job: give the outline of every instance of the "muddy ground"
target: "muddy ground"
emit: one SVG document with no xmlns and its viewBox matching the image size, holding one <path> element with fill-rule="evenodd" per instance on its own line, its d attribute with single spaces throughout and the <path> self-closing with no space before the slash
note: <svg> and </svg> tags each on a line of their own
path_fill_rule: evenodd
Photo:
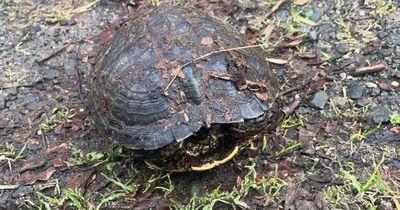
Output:
<svg viewBox="0 0 400 210">
<path fill-rule="evenodd" d="M 241 209 L 400 209 L 400 96 L 400 14 L 398 1 L 369 0 L 359 1 L 340 0 L 318 1 L 314 0 L 274 1 L 227 0 L 173 1 L 167 3 L 192 5 L 202 8 L 223 19 L 244 34 L 251 44 L 263 44 L 267 59 L 280 80 L 282 95 L 276 105 L 277 117 L 289 114 L 279 121 L 275 120 L 277 127 L 260 135 L 229 163 L 204 173 L 171 173 L 150 170 L 140 159 L 136 159 L 110 139 L 96 131 L 85 103 L 86 77 L 98 48 L 112 37 L 118 25 L 129 17 L 158 5 L 159 1 L 65 1 L 47 0 L 19 1 L 1 0 L 0 6 L 0 209 Z"/>
</svg>

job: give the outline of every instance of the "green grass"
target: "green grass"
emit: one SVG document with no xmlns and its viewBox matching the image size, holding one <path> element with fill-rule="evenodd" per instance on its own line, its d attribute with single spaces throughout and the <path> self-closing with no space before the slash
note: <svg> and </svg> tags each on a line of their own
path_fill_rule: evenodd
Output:
<svg viewBox="0 0 400 210">
<path fill-rule="evenodd" d="M 375 127 L 367 130 L 363 130 L 361 129 L 356 133 L 352 135 L 351 135 L 349 140 L 351 151 L 353 151 L 353 144 L 358 141 L 364 140 L 368 137 L 377 132 L 381 127 L 382 123 L 380 123 Z"/>
<path fill-rule="evenodd" d="M 398 208 L 400 207 L 398 200 L 400 193 L 398 188 L 394 190 L 390 188 L 388 183 L 384 180 L 381 171 L 387 155 L 387 151 L 384 151 L 381 158 L 377 163 L 374 157 L 372 157 L 373 163 L 373 170 L 364 181 L 363 181 L 354 174 L 356 169 L 354 164 L 348 161 L 345 168 L 344 164 L 340 164 L 340 178 L 345 182 L 340 185 L 332 185 L 324 189 L 324 194 L 325 200 L 330 204 L 333 209 L 339 209 L 346 205 L 358 203 L 368 207 L 368 209 L 377 209 L 379 203 L 383 200 L 390 201 Z"/>
<path fill-rule="evenodd" d="M 391 125 L 395 126 L 400 125 L 400 115 L 396 113 L 393 113 L 390 118 L 390 121 Z"/>
<path fill-rule="evenodd" d="M 12 173 L 12 163 L 16 162 L 23 159 L 25 156 L 25 152 L 27 144 L 25 144 L 18 152 L 17 150 L 13 144 L 10 144 L 6 142 L 5 145 L 5 149 L 2 149 L 0 152 L 0 162 L 5 161 L 7 162 L 9 169 Z"/>
<path fill-rule="evenodd" d="M 245 200 L 251 190 L 257 192 L 257 196 L 254 198 L 261 202 L 266 202 L 271 198 L 272 198 L 279 202 L 281 200 L 280 193 L 287 185 L 286 182 L 278 177 L 278 167 L 275 168 L 275 171 L 269 172 L 266 176 L 261 176 L 257 170 L 256 162 L 252 159 L 249 160 L 251 164 L 245 167 L 248 171 L 243 180 L 240 178 L 239 185 L 231 190 L 222 191 L 219 187 L 203 195 L 194 194 L 187 205 L 178 204 L 173 207 L 173 209 L 180 210 L 192 210 L 196 209 L 211 210 L 219 203 L 225 204 L 227 208 L 230 207 L 235 208 L 249 209 L 250 207 Z"/>
<path fill-rule="evenodd" d="M 286 116 L 280 123 L 280 128 L 285 129 L 293 128 L 301 126 L 305 125 L 304 124 L 303 117 L 299 116 L 296 116 L 292 115 L 290 116 Z"/>
</svg>

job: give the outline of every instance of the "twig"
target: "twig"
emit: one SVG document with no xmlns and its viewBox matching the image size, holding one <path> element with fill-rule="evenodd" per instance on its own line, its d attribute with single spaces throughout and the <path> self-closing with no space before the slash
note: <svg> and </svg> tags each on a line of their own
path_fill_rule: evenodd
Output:
<svg viewBox="0 0 400 210">
<path fill-rule="evenodd" d="M 386 67 L 382 64 L 378 64 L 378 65 L 371 66 L 358 68 L 354 71 L 350 73 L 350 75 L 355 76 L 361 76 L 365 74 L 374 73 L 378 73 L 384 70 L 385 68 Z"/>
<path fill-rule="evenodd" d="M 266 23 L 266 19 L 279 9 L 280 7 L 286 0 L 281 0 L 275 5 L 274 6 L 270 11 L 262 17 L 262 22 L 265 23 Z"/>
<path fill-rule="evenodd" d="M 213 71 L 209 71 L 211 72 L 208 72 L 208 76 L 224 80 L 236 82 L 241 82 L 240 79 L 231 74 L 218 72 Z M 266 84 L 258 82 L 256 82 L 248 80 L 243 80 L 244 84 L 240 85 L 242 86 L 238 88 L 241 89 L 245 89 L 249 87 L 247 86 L 255 86 L 259 88 L 262 88 L 267 89 L 268 87 Z"/>
<path fill-rule="evenodd" d="M 329 69 L 328 73 L 333 73 L 344 68 L 345 67 L 350 65 L 356 62 L 356 60 L 352 60 L 354 59 L 350 60 L 349 60 L 337 66 L 332 67 L 334 68 Z"/>
<path fill-rule="evenodd" d="M 59 49 L 49 54 L 38 60 L 35 61 L 39 64 L 43 64 L 41 63 L 45 62 L 55 56 L 56 56 L 66 49 L 69 46 L 75 44 L 77 44 L 83 41 L 84 40 L 81 40 L 77 41 L 73 41 L 65 45 Z"/>
<path fill-rule="evenodd" d="M 9 190 L 16 189 L 21 185 L 0 185 L 0 190 Z"/>
<path fill-rule="evenodd" d="M 276 98 L 280 98 L 280 97 L 288 94 L 294 91 L 305 88 L 307 86 L 312 82 L 316 82 L 315 81 L 309 80 L 308 81 L 298 86 L 293 87 L 279 93 L 276 97 Z"/>
<path fill-rule="evenodd" d="M 178 67 L 178 69 L 175 73 L 173 77 L 164 90 L 164 93 L 166 93 L 169 88 L 173 83 L 178 76 L 180 72 L 181 72 L 183 68 L 192 63 L 218 53 L 231 51 L 240 50 L 244 49 L 255 48 L 263 46 L 263 44 L 260 44 L 256 45 L 252 45 L 237 47 L 220 50 L 212 51 L 208 53 L 194 59 Z"/>
</svg>

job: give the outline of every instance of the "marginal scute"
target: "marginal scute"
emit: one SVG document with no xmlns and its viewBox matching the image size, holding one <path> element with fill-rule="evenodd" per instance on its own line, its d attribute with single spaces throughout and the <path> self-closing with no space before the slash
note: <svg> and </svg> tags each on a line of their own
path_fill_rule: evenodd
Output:
<svg viewBox="0 0 400 210">
<path fill-rule="evenodd" d="M 193 137 L 200 136 L 202 131 L 224 132 L 230 128 L 232 132 L 226 134 L 234 137 L 233 128 L 244 128 L 243 133 L 248 130 L 257 131 L 267 123 L 266 117 L 270 110 L 269 106 L 278 89 L 276 78 L 258 49 L 253 48 L 215 53 L 220 50 L 240 47 L 248 45 L 244 38 L 237 32 L 220 20 L 194 8 L 163 6 L 148 11 L 124 23 L 113 38 L 100 50 L 89 78 L 89 100 L 95 123 L 113 135 L 115 140 L 126 147 L 137 150 L 158 150 L 188 141 Z M 264 84 L 268 87 L 265 93 L 269 96 L 266 101 L 260 100 L 251 88 L 243 89 L 240 83 L 247 80 Z M 201 44 L 203 37 L 212 38 L 212 44 Z M 179 69 L 179 76 L 175 79 L 173 72 Z M 215 77 L 215 73 L 227 76 L 223 78 Z M 207 54 L 202 60 L 197 58 Z M 172 80 L 171 86 L 165 89 Z"/>
</svg>

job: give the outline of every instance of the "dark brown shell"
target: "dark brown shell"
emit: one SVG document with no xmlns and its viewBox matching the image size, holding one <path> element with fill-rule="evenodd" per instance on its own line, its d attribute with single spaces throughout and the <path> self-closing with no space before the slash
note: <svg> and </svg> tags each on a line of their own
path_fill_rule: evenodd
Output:
<svg viewBox="0 0 400 210">
<path fill-rule="evenodd" d="M 154 150 L 175 142 L 183 141 L 197 132 L 203 127 L 208 128 L 214 124 L 238 124 L 246 122 L 266 124 L 265 120 L 250 120 L 259 118 L 268 113 L 269 105 L 277 92 L 278 87 L 276 78 L 264 60 L 263 53 L 258 48 L 251 48 L 215 53 L 193 62 L 193 60 L 213 51 L 249 45 L 240 34 L 220 20 L 194 8 L 180 8 L 163 6 L 151 10 L 123 24 L 111 41 L 101 49 L 89 79 L 90 94 L 89 99 L 97 123 L 111 131 L 118 142 L 132 149 Z M 180 73 L 170 87 L 164 92 L 176 72 Z M 179 70 L 181 66 L 189 62 L 189 64 Z"/>
</svg>

